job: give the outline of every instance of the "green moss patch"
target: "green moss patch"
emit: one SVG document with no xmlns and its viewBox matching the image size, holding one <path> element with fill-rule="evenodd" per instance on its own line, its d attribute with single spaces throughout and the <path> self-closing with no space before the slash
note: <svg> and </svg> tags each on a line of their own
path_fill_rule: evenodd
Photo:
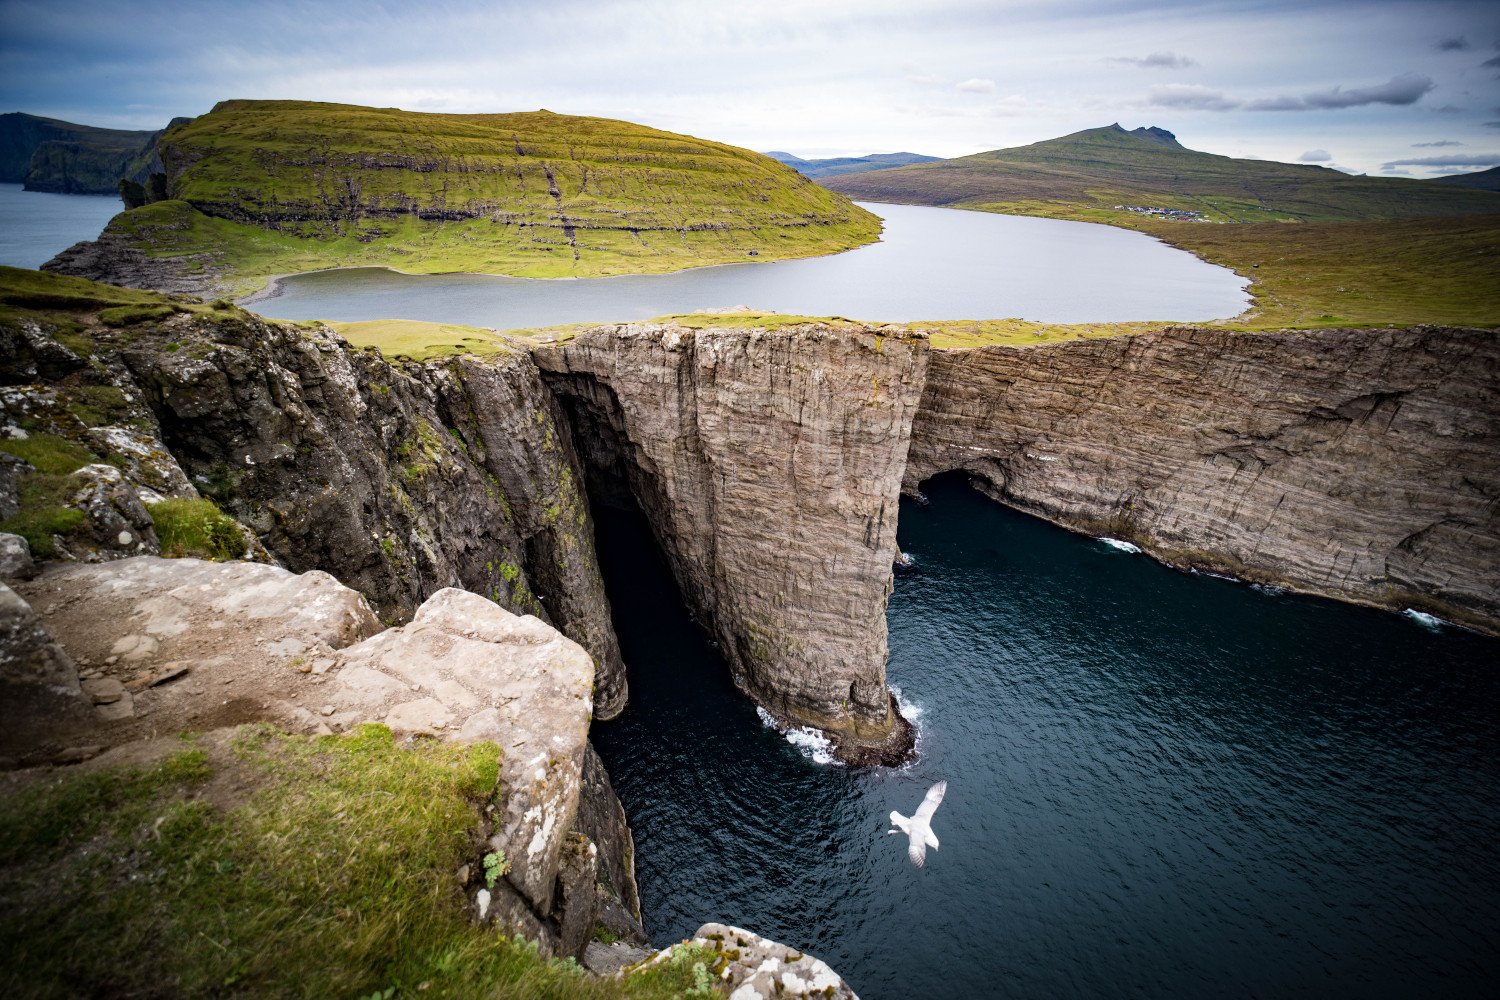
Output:
<svg viewBox="0 0 1500 1000">
<path fill-rule="evenodd" d="M 33 434 L 25 438 L 0 438 L 0 450 L 30 463 L 38 472 L 55 475 L 67 475 L 82 467 L 100 461 L 97 457 L 80 444 L 51 434 Z"/>
<path fill-rule="evenodd" d="M 156 304 L 154 305 L 138 305 L 109 308 L 100 312 L 100 319 L 107 325 L 117 327 L 164 320 L 177 312 L 177 307 L 169 304 Z"/>
<path fill-rule="evenodd" d="M 67 536 L 86 526 L 87 516 L 82 511 L 62 505 L 73 486 L 67 476 L 38 473 L 24 476 L 18 485 L 19 508 L 12 517 L 0 523 L 0 532 L 20 535 L 26 539 L 33 555 L 42 558 L 51 558 L 57 554 L 53 536 Z"/>
<path fill-rule="evenodd" d="M 458 324 L 444 324 L 405 320 L 378 320 L 354 322 L 334 322 L 326 324 L 358 348 L 374 347 L 387 357 L 424 361 L 437 357 L 471 354 L 483 357 L 509 352 L 491 330 Z"/>
<path fill-rule="evenodd" d="M 172 499 L 146 505 L 153 519 L 162 554 L 170 558 L 193 557 L 218 561 L 238 559 L 244 556 L 248 547 L 238 524 L 208 499 Z"/>
<path fill-rule="evenodd" d="M 345 737 L 294 738 L 260 725 L 192 744 L 155 765 L 65 774 L 0 798 L 0 990 L 8 997 L 44 999 L 102 996 L 223 997 L 559 998 L 670 997 L 694 986 L 692 970 L 667 964 L 624 981 L 586 978 L 571 962 L 541 961 L 533 949 L 471 924 L 455 872 L 473 861 L 479 815 L 496 793 L 500 749 L 490 744 L 462 747 L 430 740 L 398 745 L 384 726 L 368 725 Z"/>
</svg>

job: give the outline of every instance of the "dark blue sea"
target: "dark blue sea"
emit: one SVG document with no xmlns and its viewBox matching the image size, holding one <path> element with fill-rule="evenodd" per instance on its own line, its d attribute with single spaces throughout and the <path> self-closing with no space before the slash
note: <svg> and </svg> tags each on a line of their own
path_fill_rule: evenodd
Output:
<svg viewBox="0 0 1500 1000">
<path fill-rule="evenodd" d="M 890 678 L 921 731 L 917 760 L 904 769 L 847 771 L 764 726 L 681 603 L 640 514 L 596 506 L 603 564 L 630 676 L 631 703 L 619 719 L 595 727 L 596 742 L 630 818 L 648 929 L 658 946 L 684 938 L 706 920 L 736 924 L 804 949 L 834 965 L 865 1000 L 919 997 L 1494 997 L 1500 955 L 1500 641 L 1398 614 L 1182 573 L 991 503 L 956 476 L 927 484 L 928 506 L 902 500 L 899 542 L 916 566 L 900 574 L 889 606 Z M 904 838 L 885 836 L 891 809 L 910 815 L 931 782 L 950 782 L 933 824 L 942 845 L 918 871 L 906 859 Z"/>
</svg>

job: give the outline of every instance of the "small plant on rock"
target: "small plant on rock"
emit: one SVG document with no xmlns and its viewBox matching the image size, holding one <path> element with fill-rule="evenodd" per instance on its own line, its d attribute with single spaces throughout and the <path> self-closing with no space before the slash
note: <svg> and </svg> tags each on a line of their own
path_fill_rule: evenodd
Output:
<svg viewBox="0 0 1500 1000">
<path fill-rule="evenodd" d="M 485 880 L 487 888 L 493 889 L 497 880 L 510 872 L 511 866 L 503 851 L 495 851 L 486 854 L 483 859 L 483 864 L 485 872 Z"/>
</svg>

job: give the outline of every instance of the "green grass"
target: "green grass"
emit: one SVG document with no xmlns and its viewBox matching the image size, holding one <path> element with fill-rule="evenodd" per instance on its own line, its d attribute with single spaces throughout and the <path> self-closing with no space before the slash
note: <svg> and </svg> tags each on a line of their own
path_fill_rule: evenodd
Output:
<svg viewBox="0 0 1500 1000">
<path fill-rule="evenodd" d="M 163 556 L 171 558 L 191 557 L 219 561 L 239 559 L 246 554 L 247 544 L 236 522 L 222 512 L 210 499 L 170 499 L 161 502 L 145 505 L 152 518 Z"/>
<path fill-rule="evenodd" d="M 390 991 L 391 998 L 542 998 L 669 997 L 692 984 L 691 970 L 670 964 L 623 982 L 585 978 L 570 962 L 542 962 L 531 949 L 471 924 L 454 872 L 472 858 L 479 810 L 495 795 L 500 749 L 490 744 L 462 747 L 430 740 L 398 746 L 385 726 L 366 725 L 350 736 L 313 739 L 283 735 L 267 727 L 244 727 L 230 742 L 194 744 L 150 767 L 69 773 L 5 794 L 0 810 L 0 992 L 19 999 L 123 996 L 352 998 Z"/>
<path fill-rule="evenodd" d="M 348 340 L 351 345 L 361 348 L 376 348 L 389 358 L 405 357 L 418 362 L 438 357 L 469 354 L 485 357 L 509 351 L 491 330 L 457 324 L 443 324 L 404 320 L 378 320 L 353 322 L 331 322 L 326 324 Z"/>
<path fill-rule="evenodd" d="M 879 219 L 762 154 L 625 122 L 539 112 L 489 115 L 431 114 L 296 101 L 228 101 L 203 117 L 169 130 L 157 144 L 169 173 L 171 198 L 118 216 L 109 232 L 157 257 L 188 257 L 187 265 L 223 276 L 238 294 L 260 286 L 271 275 L 342 266 L 383 265 L 412 273 L 475 272 L 554 277 L 664 271 L 751 258 L 777 259 L 837 252 L 878 238 Z"/>
<path fill-rule="evenodd" d="M 53 475 L 67 475 L 87 465 L 97 462 L 98 458 L 81 444 L 55 435 L 36 433 L 24 438 L 0 438 L 0 450 L 30 463 L 38 472 Z"/>
<path fill-rule="evenodd" d="M 49 558 L 57 554 L 53 536 L 68 536 L 86 525 L 87 517 L 83 511 L 63 506 L 64 501 L 74 485 L 63 475 L 37 473 L 23 476 L 18 484 L 18 510 L 13 516 L 0 523 L 0 532 L 19 535 L 26 539 L 33 555 L 40 558 Z"/>
<path fill-rule="evenodd" d="M 1258 328 L 1427 324 L 1500 326 L 1500 214 L 1492 215 L 1336 223 L 1212 226 L 1161 222 L 1142 225 L 1142 230 L 1254 280 L 1252 312 L 1230 324 Z"/>
<path fill-rule="evenodd" d="M 932 163 L 827 178 L 822 184 L 858 200 L 974 208 L 1013 214 L 1038 215 L 1094 221 L 1124 221 L 1141 217 L 1113 209 L 1116 204 L 1186 209 L 1217 222 L 1340 221 L 1500 212 L 1500 194 L 1431 181 L 1350 176 L 1328 168 L 1233 158 L 1152 143 L 1110 125 L 1028 145 Z"/>
</svg>

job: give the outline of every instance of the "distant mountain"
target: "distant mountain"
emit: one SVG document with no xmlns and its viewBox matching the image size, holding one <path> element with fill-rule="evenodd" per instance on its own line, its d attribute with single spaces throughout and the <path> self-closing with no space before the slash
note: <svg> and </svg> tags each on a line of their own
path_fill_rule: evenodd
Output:
<svg viewBox="0 0 1500 1000">
<path fill-rule="evenodd" d="M 770 151 L 766 155 L 797 170 L 806 176 L 814 179 L 845 174 L 887 169 L 921 163 L 934 162 L 941 158 L 906 152 L 867 155 L 863 157 L 848 157 L 806 160 L 786 152 Z"/>
<path fill-rule="evenodd" d="M 162 169 L 154 157 L 154 143 L 163 130 L 143 131 L 105 129 L 15 112 L 0 115 L 0 182 L 22 182 L 27 190 L 65 193 L 114 194 L 121 177 L 144 183 L 151 171 Z"/>
<path fill-rule="evenodd" d="M 1488 191 L 1500 191 L 1500 166 L 1486 170 L 1433 178 L 1437 181 L 1450 184 L 1456 184 Z"/>
<path fill-rule="evenodd" d="M 1028 145 L 935 162 L 820 180 L 825 186 L 863 201 L 983 208 L 1010 213 L 1082 218 L 1118 217 L 1123 207 L 1166 209 L 1182 215 L 1193 213 L 1212 221 L 1330 221 L 1500 212 L 1500 193 L 1471 189 L 1466 181 L 1445 177 L 1449 183 L 1392 178 L 1353 177 L 1328 168 L 1233 158 L 1186 149 L 1171 132 L 1153 126 L 1128 131 L 1116 124 Z"/>
</svg>

